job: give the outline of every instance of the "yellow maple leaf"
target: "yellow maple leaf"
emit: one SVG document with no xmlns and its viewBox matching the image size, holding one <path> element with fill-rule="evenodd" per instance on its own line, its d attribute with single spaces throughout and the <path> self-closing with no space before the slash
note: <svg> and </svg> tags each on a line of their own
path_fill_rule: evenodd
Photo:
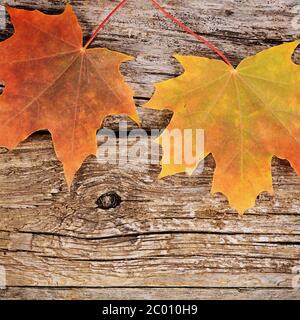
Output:
<svg viewBox="0 0 300 320">
<path fill-rule="evenodd" d="M 213 181 L 212 193 L 220 192 L 227 196 L 230 205 L 240 213 L 255 205 L 255 201 L 258 194 L 264 191 L 273 193 L 271 170 L 271 160 L 274 155 L 280 158 L 288 159 L 298 174 L 300 174 L 300 67 L 293 62 L 291 57 L 300 41 L 296 41 L 265 50 L 254 56 L 244 59 L 235 70 L 222 61 L 193 56 L 174 56 L 183 65 L 185 72 L 179 77 L 157 84 L 155 94 L 146 106 L 155 109 L 169 109 L 175 112 L 168 129 L 205 129 L 205 156 L 211 153 L 216 161 L 216 168 Z M 162 163 L 163 167 L 161 177 L 183 172 L 192 173 L 203 158 L 198 158 L 192 166 L 185 164 L 174 164 L 174 158 L 181 148 L 175 145 L 172 151 L 170 164 L 164 163 L 164 155 Z M 165 148 L 163 139 L 160 144 Z"/>
</svg>

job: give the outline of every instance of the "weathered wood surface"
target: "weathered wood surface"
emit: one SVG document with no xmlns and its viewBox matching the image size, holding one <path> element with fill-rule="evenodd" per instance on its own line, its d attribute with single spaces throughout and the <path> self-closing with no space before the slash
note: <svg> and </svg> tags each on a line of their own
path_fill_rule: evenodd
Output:
<svg viewBox="0 0 300 320">
<path fill-rule="evenodd" d="M 92 157 L 87 160 L 78 174 L 70 194 L 65 184 L 61 165 L 56 159 L 50 138 L 46 132 L 34 135 L 12 152 L 2 149 L 0 153 L 0 264 L 6 268 L 7 290 L 0 290 L 0 298 L 42 298 L 46 299 L 83 298 L 99 299 L 110 298 L 181 298 L 272 299 L 283 298 L 300 299 L 300 291 L 292 288 L 296 275 L 291 271 L 300 264 L 300 181 L 286 160 L 273 159 L 275 197 L 263 193 L 257 201 L 257 205 L 241 218 L 231 209 L 223 196 L 209 194 L 215 162 L 211 157 L 206 158 L 204 173 L 199 172 L 190 178 L 183 174 L 157 181 L 160 166 L 132 162 L 125 166 L 103 165 Z M 171 56 L 174 52 L 216 57 L 202 45 L 167 21 L 146 1 L 130 1 L 112 20 L 95 41 L 94 46 L 103 46 L 136 56 L 137 60 L 124 64 L 122 69 L 136 93 L 137 105 L 141 106 L 153 93 L 153 83 L 179 74 L 181 69 Z M 224 51 L 235 65 L 244 57 L 281 42 L 296 39 L 300 34 L 291 27 L 296 1 L 215 1 L 162 1 L 166 8 L 198 32 L 210 39 Z M 87 37 L 117 1 L 77 1 L 72 2 Z M 171 116 L 170 111 L 156 112 L 139 107 L 144 129 L 161 128 L 166 126 Z M 58 12 L 64 7 L 63 2 L 51 1 L 12 1 L 11 4 L 26 8 L 38 8 L 48 12 Z M 121 205 L 109 210 L 100 209 L 96 202 L 100 196 L 114 190 L 121 198 Z M 105 126 L 116 129 L 120 117 L 106 119 Z M 13 31 L 8 26 L 8 30 L 1 33 L 3 39 Z"/>
</svg>

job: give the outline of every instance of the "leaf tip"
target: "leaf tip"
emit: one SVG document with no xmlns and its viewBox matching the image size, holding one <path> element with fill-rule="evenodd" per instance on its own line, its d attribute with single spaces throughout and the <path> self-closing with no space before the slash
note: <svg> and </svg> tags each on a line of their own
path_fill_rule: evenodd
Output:
<svg viewBox="0 0 300 320">
<path fill-rule="evenodd" d="M 124 56 L 125 60 L 126 61 L 131 61 L 137 59 L 133 56 L 127 55 L 124 54 L 125 58 Z"/>
<path fill-rule="evenodd" d="M 66 173 L 65 172 L 65 176 L 68 192 L 72 191 L 71 190 L 71 189 L 74 179 L 74 175 L 69 175 Z"/>
<path fill-rule="evenodd" d="M 137 125 L 141 126 L 141 120 L 138 114 L 139 113 L 135 113 L 130 115 L 129 114 L 130 119 L 134 121 Z"/>
<path fill-rule="evenodd" d="M 66 12 L 70 12 L 73 13 L 73 11 L 74 13 L 73 8 L 70 2 L 68 0 L 67 2 L 64 10 L 65 14 Z"/>
<path fill-rule="evenodd" d="M 14 10 L 17 10 L 11 6 L 10 5 L 6 3 L 4 6 L 5 6 L 5 9 L 8 13 L 10 16 L 12 14 Z"/>
<path fill-rule="evenodd" d="M 170 172 L 168 172 L 167 168 L 162 165 L 162 169 L 158 177 L 158 180 L 160 180 L 168 176 L 170 176 Z"/>
<path fill-rule="evenodd" d="M 173 58 L 180 62 L 182 57 L 184 57 L 182 55 L 178 54 L 173 54 L 173 56 L 172 54 Z"/>
</svg>

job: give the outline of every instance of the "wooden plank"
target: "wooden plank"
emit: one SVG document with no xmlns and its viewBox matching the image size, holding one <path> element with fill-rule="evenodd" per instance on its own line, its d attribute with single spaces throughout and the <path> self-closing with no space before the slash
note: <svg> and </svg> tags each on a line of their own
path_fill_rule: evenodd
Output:
<svg viewBox="0 0 300 320">
<path fill-rule="evenodd" d="M 232 298 L 251 299 L 300 298 L 300 291 L 292 288 L 295 277 L 294 268 L 300 265 L 300 181 L 287 161 L 274 158 L 272 167 L 275 195 L 262 194 L 258 197 L 256 206 L 241 217 L 228 207 L 226 199 L 221 195 L 209 195 L 215 162 L 210 156 L 205 160 L 204 172 L 198 172 L 190 178 L 183 174 L 157 181 L 160 166 L 135 160 L 126 165 L 101 164 L 91 156 L 78 173 L 71 192 L 67 190 L 61 164 L 56 160 L 49 134 L 41 133 L 34 135 L 12 152 L 0 148 L 0 266 L 5 266 L 7 290 L 0 290 L 0 298 L 58 298 L 119 298 Z M 122 70 L 135 91 L 137 105 L 144 129 L 165 128 L 172 113 L 142 109 L 142 105 L 153 94 L 153 83 L 179 75 L 182 70 L 172 57 L 173 52 L 217 57 L 202 45 L 167 21 L 145 0 L 129 1 L 125 8 L 117 14 L 99 35 L 93 45 L 106 47 L 133 55 L 137 60 L 123 64 Z M 291 27 L 295 1 L 229 1 L 182 1 L 164 1 L 165 8 L 220 47 L 235 65 L 244 57 L 276 44 L 298 38 L 300 33 Z M 105 15 L 118 1 L 85 1 L 75 0 L 71 3 L 79 17 L 86 39 Z M 63 2 L 51 1 L 22 1 L 11 3 L 26 8 L 37 8 L 49 13 L 59 12 L 64 6 Z M 115 192 L 123 201 L 117 206 L 108 210 L 100 209 L 97 200 L 109 192 Z M 105 127 L 116 129 L 122 117 L 108 117 L 104 123 Z M 7 37 L 13 30 L 0 32 L 1 39 Z"/>
<path fill-rule="evenodd" d="M 0 295 L 1 299 L 31 300 L 37 298 L 45 300 L 65 300 L 81 299 L 100 300 L 124 300 L 124 298 L 130 300 L 180 300 L 209 300 L 213 299 L 234 300 L 242 300 L 257 299 L 261 300 L 270 299 L 283 299 L 298 300 L 299 296 L 295 290 L 287 289 L 228 289 L 218 288 L 214 289 L 206 288 L 202 289 L 196 288 L 136 288 L 129 289 L 123 288 L 43 288 L 14 287 L 4 291 L 0 291 Z"/>
<path fill-rule="evenodd" d="M 18 286 L 103 287 L 135 287 L 139 286 L 156 287 L 242 288 L 279 288 L 291 290 L 294 277 L 292 270 L 300 262 L 300 219 L 298 199 L 300 181 L 286 161 L 274 159 L 273 170 L 275 190 L 275 197 L 264 195 L 257 201 L 257 206 L 241 218 L 229 208 L 223 196 L 213 196 L 209 194 L 214 164 L 213 159 L 207 158 L 203 173 L 198 172 L 191 179 L 184 174 L 158 181 L 156 179 L 160 169 L 159 165 L 141 165 L 135 161 L 123 166 L 103 166 L 92 157 L 88 159 L 79 173 L 71 192 L 67 191 L 60 164 L 56 159 L 49 136 L 36 134 L 12 153 L 1 150 L 0 177 L 1 184 L 0 199 L 1 216 L 0 225 L 0 264 L 5 266 L 7 275 L 7 286 L 12 287 Z M 122 200 L 121 206 L 104 211 L 98 208 L 96 202 L 99 196 L 110 191 L 118 193 Z"/>
</svg>

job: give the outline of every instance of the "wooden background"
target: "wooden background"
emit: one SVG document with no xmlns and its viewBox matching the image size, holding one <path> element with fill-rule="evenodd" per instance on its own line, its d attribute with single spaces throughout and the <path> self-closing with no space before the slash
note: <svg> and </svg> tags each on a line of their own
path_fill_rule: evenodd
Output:
<svg viewBox="0 0 300 320">
<path fill-rule="evenodd" d="M 230 298 L 248 299 L 300 298 L 300 290 L 293 289 L 292 284 L 297 278 L 293 268 L 300 268 L 300 181 L 287 161 L 273 159 L 273 170 L 275 197 L 263 193 L 258 197 L 256 207 L 250 210 L 242 217 L 229 208 L 225 196 L 209 194 L 215 164 L 211 157 L 206 158 L 204 171 L 191 177 L 181 174 L 158 181 L 159 165 L 143 165 L 132 162 L 125 166 L 101 165 L 91 156 L 82 167 L 69 194 L 67 190 L 61 164 L 56 160 L 49 134 L 42 132 L 34 135 L 12 152 L 0 148 L 0 265 L 6 268 L 7 289 L 0 291 L 0 298 L 32 299 L 89 298 L 94 299 L 181 298 L 185 299 Z M 153 83 L 179 75 L 182 70 L 172 57 L 173 53 L 200 55 L 217 58 L 206 47 L 168 21 L 146 0 L 130 1 L 112 20 L 99 35 L 93 45 L 113 49 L 135 56 L 136 60 L 123 65 L 122 70 L 135 92 L 137 107 L 145 129 L 164 128 L 173 116 L 169 111 L 160 112 L 142 109 L 142 105 L 153 94 Z M 197 32 L 216 44 L 236 66 L 242 58 L 268 47 L 299 38 L 300 32 L 292 27 L 297 1 L 223 0 L 183 0 L 161 1 L 162 5 Z M 119 1 L 101 1 L 73 0 L 72 4 L 78 16 L 87 39 L 98 24 Z M 7 1 L 12 5 L 29 9 L 37 8 L 49 13 L 59 13 L 64 7 L 65 1 L 21 1 Z M 104 126 L 115 129 L 122 117 L 106 118 Z M 12 32 L 10 23 L 0 32 L 1 39 L 7 38 Z"/>
</svg>

